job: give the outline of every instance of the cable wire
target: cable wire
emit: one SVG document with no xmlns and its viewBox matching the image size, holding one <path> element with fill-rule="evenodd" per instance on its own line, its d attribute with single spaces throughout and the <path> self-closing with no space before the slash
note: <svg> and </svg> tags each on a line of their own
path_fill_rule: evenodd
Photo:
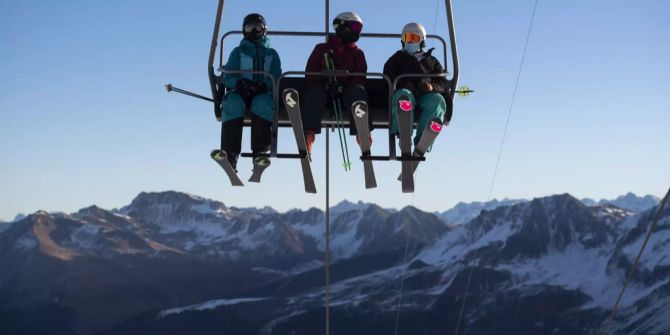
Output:
<svg viewBox="0 0 670 335">
<path fill-rule="evenodd" d="M 607 333 L 609 325 L 614 318 L 621 300 L 623 296 L 625 291 L 634 275 L 639 265 L 640 260 L 643 253 L 657 224 L 662 216 L 665 207 L 670 193 L 670 188 L 669 188 L 654 219 L 651 224 L 644 241 L 641 247 L 633 265 L 627 277 L 615 303 L 613 307 L 610 315 L 603 326 L 603 334 Z"/>
<path fill-rule="evenodd" d="M 539 0 L 535 0 L 532 14 L 525 41 L 521 59 L 515 82 L 515 84 L 509 109 L 508 110 L 507 117 L 499 149 L 492 179 L 489 190 L 489 193 L 487 202 L 491 200 L 492 195 L 500 163 L 512 113 L 518 90 L 521 75 L 526 56 L 527 49 L 532 30 L 534 23 L 537 8 Z M 463 317 L 468 294 L 470 288 L 474 266 L 471 265 L 466 283 L 465 293 L 463 297 L 455 330 L 454 335 L 458 335 L 460 330 L 461 321 Z M 479 249 L 475 249 L 474 255 L 473 259 L 477 259 Z"/>
<path fill-rule="evenodd" d="M 406 268 L 402 272 L 400 276 L 400 281 L 399 294 L 398 301 L 396 309 L 395 323 L 394 330 L 394 335 L 398 334 L 399 321 L 400 311 L 403 295 L 404 281 L 404 275 Z M 405 227 L 405 240 L 404 253 L 403 264 L 406 266 L 408 254 L 409 238 L 409 227 Z M 412 201 L 411 206 L 414 207 L 414 193 L 412 193 Z"/>
</svg>

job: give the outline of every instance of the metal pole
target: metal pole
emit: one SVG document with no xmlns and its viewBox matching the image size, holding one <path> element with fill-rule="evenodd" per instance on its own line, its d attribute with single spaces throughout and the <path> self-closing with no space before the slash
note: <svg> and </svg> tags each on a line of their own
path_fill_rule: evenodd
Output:
<svg viewBox="0 0 670 335">
<path fill-rule="evenodd" d="M 448 21 L 449 35 L 452 57 L 453 63 L 453 78 L 449 81 L 450 87 L 450 95 L 452 99 L 457 86 L 459 77 L 460 71 L 456 38 L 455 27 L 452 8 L 451 0 L 445 0 L 445 8 L 447 16 Z"/>
<path fill-rule="evenodd" d="M 330 224 L 329 201 L 329 130 L 331 129 L 326 128 L 326 193 L 326 207 L 325 211 L 326 229 L 326 309 L 325 313 L 326 335 L 330 335 L 330 321 L 329 317 L 330 307 L 330 288 L 329 284 L 330 276 Z"/>
<path fill-rule="evenodd" d="M 330 28 L 329 19 L 329 0 L 325 0 L 325 31 L 326 35 L 325 37 L 325 41 L 328 42 L 329 26 Z"/>
<path fill-rule="evenodd" d="M 214 66 L 213 64 L 217 45 L 222 13 L 223 12 L 224 0 L 219 0 L 212 39 L 208 61 L 208 74 L 210 83 L 210 87 L 212 92 L 212 97 L 215 102 L 214 105 L 215 113 L 218 113 L 220 111 L 220 107 L 217 102 L 220 102 L 220 97 L 218 97 L 217 82 L 216 77 L 214 73 Z"/>
</svg>

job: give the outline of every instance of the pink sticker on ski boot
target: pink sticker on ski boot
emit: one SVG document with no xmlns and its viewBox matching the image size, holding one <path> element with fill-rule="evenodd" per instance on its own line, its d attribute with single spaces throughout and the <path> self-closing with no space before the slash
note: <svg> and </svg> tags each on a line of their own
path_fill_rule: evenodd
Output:
<svg viewBox="0 0 670 335">
<path fill-rule="evenodd" d="M 399 106 L 401 110 L 406 111 L 411 111 L 413 107 L 412 105 L 412 101 L 410 100 L 399 100 Z"/>
<path fill-rule="evenodd" d="M 433 131 L 437 133 L 439 133 L 441 130 L 443 126 L 439 123 L 434 121 L 431 121 L 430 128 Z"/>
</svg>

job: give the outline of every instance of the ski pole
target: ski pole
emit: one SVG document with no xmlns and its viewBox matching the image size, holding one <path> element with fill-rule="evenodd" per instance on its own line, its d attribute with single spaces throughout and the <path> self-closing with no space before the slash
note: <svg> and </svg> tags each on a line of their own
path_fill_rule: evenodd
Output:
<svg viewBox="0 0 670 335">
<path fill-rule="evenodd" d="M 169 92 L 175 91 L 174 92 L 186 95 L 204 100 L 214 103 L 215 101 L 212 99 L 192 92 L 175 87 L 171 84 L 166 84 L 165 87 L 168 93 Z"/>
<path fill-rule="evenodd" d="M 342 133 L 343 140 L 344 144 L 344 150 L 346 157 L 344 164 L 345 164 L 345 170 L 350 170 L 351 168 L 351 162 L 349 158 L 348 147 L 346 139 L 346 131 L 344 128 L 342 109 L 342 104 L 340 99 L 338 97 L 337 101 L 338 111 L 339 109 L 340 126 Z"/>
<path fill-rule="evenodd" d="M 345 172 L 347 169 L 347 160 L 346 162 L 345 152 L 343 144 L 342 132 L 342 128 L 339 123 L 340 121 L 339 112 L 337 106 L 337 99 L 335 95 L 331 95 L 332 100 L 333 104 L 333 109 L 335 116 L 336 126 L 340 143 L 343 162 L 343 166 L 345 167 Z"/>
</svg>

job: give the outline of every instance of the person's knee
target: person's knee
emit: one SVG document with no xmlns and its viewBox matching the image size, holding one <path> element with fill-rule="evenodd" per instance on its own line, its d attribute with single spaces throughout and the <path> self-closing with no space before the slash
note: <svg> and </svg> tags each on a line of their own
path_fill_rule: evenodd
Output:
<svg viewBox="0 0 670 335">
<path fill-rule="evenodd" d="M 253 98 L 251 105 L 251 111 L 252 113 L 261 117 L 267 120 L 272 120 L 272 116 L 274 108 L 274 102 L 272 98 L 269 94 L 260 94 Z"/>
<path fill-rule="evenodd" d="M 367 100 L 367 91 L 365 87 L 359 84 L 350 84 L 346 85 L 343 93 L 345 100 Z"/>
<path fill-rule="evenodd" d="M 423 113 L 428 113 L 434 116 L 439 116 L 443 115 L 446 110 L 446 102 L 444 98 L 441 94 L 435 93 L 430 93 L 421 97 L 420 106 Z"/>
<path fill-rule="evenodd" d="M 246 106 L 243 100 L 239 94 L 235 93 L 228 93 L 224 98 L 222 104 L 222 113 L 223 121 L 230 120 L 238 118 L 243 117 L 245 112 Z"/>
</svg>

